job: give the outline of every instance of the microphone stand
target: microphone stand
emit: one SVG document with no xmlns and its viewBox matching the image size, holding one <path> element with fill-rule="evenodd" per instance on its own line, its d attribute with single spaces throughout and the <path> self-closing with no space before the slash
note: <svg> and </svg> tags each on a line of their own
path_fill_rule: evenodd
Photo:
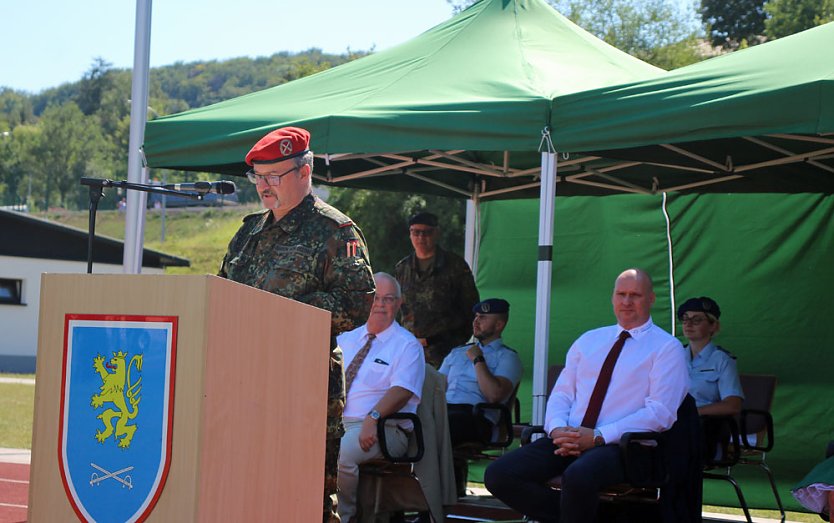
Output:
<svg viewBox="0 0 834 523">
<path fill-rule="evenodd" d="M 205 195 L 195 192 L 186 192 L 169 189 L 154 185 L 135 183 L 124 181 L 115 181 L 107 179 L 101 179 L 82 177 L 80 181 L 81 185 L 89 186 L 89 196 L 90 200 L 89 211 L 88 234 L 87 261 L 87 273 L 92 274 L 93 256 L 93 244 L 95 233 L 95 221 L 98 204 L 103 195 L 103 188 L 119 188 L 144 192 L 178 196 L 198 200 L 203 200 Z"/>
</svg>

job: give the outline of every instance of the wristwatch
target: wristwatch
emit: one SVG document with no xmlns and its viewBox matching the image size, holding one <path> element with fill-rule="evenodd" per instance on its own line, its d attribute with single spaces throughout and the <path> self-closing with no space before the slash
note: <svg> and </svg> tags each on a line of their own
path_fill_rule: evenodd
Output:
<svg viewBox="0 0 834 523">
<path fill-rule="evenodd" d="M 473 365 L 475 365 L 481 362 L 485 362 L 485 358 L 481 355 L 477 356 L 471 361 L 473 361 Z"/>
<path fill-rule="evenodd" d="M 605 441 L 600 430 L 598 429 L 594 429 L 594 446 L 603 446 L 605 443 Z"/>
<path fill-rule="evenodd" d="M 374 409 L 375 410 L 371 410 L 368 414 L 369 417 L 375 421 L 379 421 L 381 415 L 379 411 Z"/>
</svg>

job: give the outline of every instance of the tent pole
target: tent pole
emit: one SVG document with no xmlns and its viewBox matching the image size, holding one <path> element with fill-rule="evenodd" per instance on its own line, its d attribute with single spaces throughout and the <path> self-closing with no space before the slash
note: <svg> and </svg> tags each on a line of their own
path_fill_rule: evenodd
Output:
<svg viewBox="0 0 834 523">
<path fill-rule="evenodd" d="M 148 109 L 148 83 L 152 0 L 136 0 L 135 40 L 134 45 L 134 62 L 132 72 L 131 110 L 129 140 L 128 167 L 128 181 L 132 183 L 143 183 L 144 174 L 140 149 L 144 141 L 144 132 Z M 123 272 L 127 274 L 136 274 L 141 273 L 143 248 L 143 239 L 146 199 L 146 193 L 137 191 L 127 190 L 127 201 L 123 263 Z"/>
<path fill-rule="evenodd" d="M 550 150 L 542 152 L 541 165 L 539 239 L 538 265 L 536 295 L 534 353 L 532 421 L 534 425 L 542 425 L 544 421 L 547 396 L 547 380 L 551 291 L 554 213 L 556 189 L 556 172 L 557 164 L 555 151 Z"/>
</svg>

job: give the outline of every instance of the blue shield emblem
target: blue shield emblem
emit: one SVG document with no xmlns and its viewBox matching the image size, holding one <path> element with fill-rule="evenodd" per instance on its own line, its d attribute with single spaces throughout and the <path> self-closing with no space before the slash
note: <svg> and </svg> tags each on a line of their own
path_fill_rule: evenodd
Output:
<svg viewBox="0 0 834 523">
<path fill-rule="evenodd" d="M 59 464 L 65 490 L 74 509 L 82 521 L 113 522 L 143 521 L 148 515 L 162 492 L 171 462 L 171 451 L 176 352 L 177 317 L 67 314 L 65 318 L 64 346 L 59 444 Z"/>
</svg>

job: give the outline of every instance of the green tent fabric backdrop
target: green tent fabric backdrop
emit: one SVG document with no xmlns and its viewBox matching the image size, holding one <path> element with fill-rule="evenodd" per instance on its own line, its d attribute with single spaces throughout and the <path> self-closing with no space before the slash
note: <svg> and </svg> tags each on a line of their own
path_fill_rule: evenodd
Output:
<svg viewBox="0 0 834 523">
<path fill-rule="evenodd" d="M 779 382 L 773 409 L 776 445 L 768 460 L 774 470 L 782 499 L 788 509 L 801 510 L 788 491 L 823 455 L 825 443 L 834 436 L 834 334 L 829 323 L 834 315 L 834 232 L 829 225 L 834 217 L 834 197 L 814 194 L 779 195 L 775 194 L 742 195 L 734 194 L 686 195 L 670 194 L 665 204 L 672 247 L 671 265 L 663 196 L 627 195 L 604 198 L 580 197 L 556 199 L 552 311 L 549 363 L 562 362 L 573 340 L 587 329 L 614 323 L 609 297 L 618 272 L 632 265 L 647 269 L 654 277 L 657 302 L 653 310 L 653 321 L 671 332 L 673 325 L 670 272 L 674 279 L 674 294 L 677 305 L 691 296 L 711 295 L 722 307 L 722 320 L 717 342 L 737 356 L 740 372 L 778 375 Z M 502 296 L 511 302 L 511 319 L 504 336 L 507 343 L 518 350 L 526 366 L 520 394 L 525 419 L 529 419 L 534 325 L 538 200 L 488 202 L 481 207 L 482 237 L 477 281 L 482 297 Z M 739 481 L 751 507 L 776 508 L 764 474 L 754 466 L 737 467 Z M 705 481 L 705 504 L 738 506 L 737 498 L 727 482 Z"/>
</svg>

